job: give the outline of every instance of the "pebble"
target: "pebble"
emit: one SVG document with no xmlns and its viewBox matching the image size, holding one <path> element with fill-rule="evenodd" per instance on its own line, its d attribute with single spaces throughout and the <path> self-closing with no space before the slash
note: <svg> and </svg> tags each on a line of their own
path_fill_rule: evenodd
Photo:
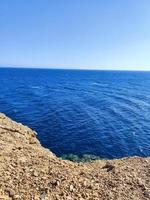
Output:
<svg viewBox="0 0 150 200">
<path fill-rule="evenodd" d="M 6 191 L 7 193 L 8 191 L 9 196 L 12 197 L 15 195 L 14 189 L 13 191 L 11 188 L 7 188 Z"/>
<path fill-rule="evenodd" d="M 13 200 L 19 200 L 20 196 L 19 198 L 19 195 L 14 195 L 13 198 Z"/>
<path fill-rule="evenodd" d="M 144 191 L 144 195 L 146 198 L 150 198 L 150 192 L 146 191 Z"/>
<path fill-rule="evenodd" d="M 85 180 L 83 183 L 84 188 L 85 187 L 87 186 L 87 182 Z"/>
<path fill-rule="evenodd" d="M 36 177 L 38 177 L 38 172 L 34 171 L 33 175 Z"/>
<path fill-rule="evenodd" d="M 69 189 L 71 193 L 72 191 L 73 193 L 74 188 L 73 185 L 70 185 Z"/>
</svg>

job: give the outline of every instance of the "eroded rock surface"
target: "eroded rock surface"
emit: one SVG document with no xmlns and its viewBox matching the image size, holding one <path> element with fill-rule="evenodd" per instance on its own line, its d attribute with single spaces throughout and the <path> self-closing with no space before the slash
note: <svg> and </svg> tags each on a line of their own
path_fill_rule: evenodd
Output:
<svg viewBox="0 0 150 200">
<path fill-rule="evenodd" d="M 42 147 L 36 137 L 36 133 L 27 127 L 13 121 L 3 114 L 0 114 L 0 200 L 63 200 L 139 200 L 143 200 L 150 199 L 150 158 L 143 158 L 137 157 L 114 160 L 98 160 L 91 163 L 73 163 L 69 161 L 65 161 L 58 158 L 51 152 L 49 150 Z"/>
</svg>

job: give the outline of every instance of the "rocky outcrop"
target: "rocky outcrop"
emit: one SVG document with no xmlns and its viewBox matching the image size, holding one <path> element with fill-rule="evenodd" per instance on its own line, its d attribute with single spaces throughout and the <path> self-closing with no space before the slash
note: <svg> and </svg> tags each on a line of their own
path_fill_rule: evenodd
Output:
<svg viewBox="0 0 150 200">
<path fill-rule="evenodd" d="M 99 160 L 89 163 L 75 163 L 58 158 L 52 153 L 49 150 L 42 147 L 36 137 L 36 133 L 27 127 L 13 121 L 3 114 L 0 114 L 0 200 L 68 200 L 128 200 L 143 200 L 150 199 L 150 158 L 143 158 L 137 157 L 114 160 Z"/>
</svg>

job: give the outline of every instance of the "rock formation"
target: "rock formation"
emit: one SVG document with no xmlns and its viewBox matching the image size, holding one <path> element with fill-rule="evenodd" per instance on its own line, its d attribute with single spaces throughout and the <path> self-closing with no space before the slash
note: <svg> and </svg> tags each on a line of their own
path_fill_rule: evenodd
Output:
<svg viewBox="0 0 150 200">
<path fill-rule="evenodd" d="M 150 158 L 144 158 L 136 157 L 113 160 L 99 160 L 87 163 L 75 163 L 57 158 L 53 153 L 41 146 L 36 137 L 36 133 L 27 127 L 13 121 L 3 114 L 0 114 L 0 200 L 85 200 L 143 200 L 150 199 Z"/>
</svg>

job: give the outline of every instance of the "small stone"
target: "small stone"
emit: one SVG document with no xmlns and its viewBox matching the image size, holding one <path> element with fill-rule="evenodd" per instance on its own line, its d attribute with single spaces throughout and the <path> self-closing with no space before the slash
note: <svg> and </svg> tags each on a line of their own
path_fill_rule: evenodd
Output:
<svg viewBox="0 0 150 200">
<path fill-rule="evenodd" d="M 115 169 L 115 166 L 114 166 L 108 162 L 107 162 L 103 168 L 104 170 L 106 167 L 107 171 L 108 172 Z"/>
<path fill-rule="evenodd" d="M 81 175 L 81 176 L 86 174 L 82 171 L 81 171 L 79 175 Z"/>
<path fill-rule="evenodd" d="M 8 192 L 9 196 L 12 197 L 16 194 L 15 193 L 14 190 L 13 190 L 9 188 L 5 190 L 7 191 L 5 192 Z"/>
<path fill-rule="evenodd" d="M 20 146 L 18 146 L 17 149 L 20 150 L 23 148 Z"/>
<path fill-rule="evenodd" d="M 35 170 L 33 174 L 36 178 L 38 176 L 38 172 L 36 171 Z"/>
<path fill-rule="evenodd" d="M 88 187 L 88 189 L 92 189 L 93 187 L 94 186 L 90 184 Z"/>
<path fill-rule="evenodd" d="M 68 200 L 72 200 L 72 197 L 68 196 L 67 199 Z"/>
<path fill-rule="evenodd" d="M 49 187 L 55 187 L 60 185 L 60 182 L 58 180 L 54 180 L 48 183 Z"/>
<path fill-rule="evenodd" d="M 18 200 L 19 199 L 19 195 L 14 195 L 13 198 L 13 200 Z"/>
<path fill-rule="evenodd" d="M 146 191 L 144 191 L 144 195 L 146 198 L 150 198 L 150 192 Z"/>
<path fill-rule="evenodd" d="M 70 185 L 69 189 L 71 193 L 72 191 L 73 193 L 74 188 L 73 185 Z"/>
<path fill-rule="evenodd" d="M 85 180 L 83 183 L 84 188 L 85 187 L 87 186 L 87 182 Z"/>
<path fill-rule="evenodd" d="M 45 200 L 46 192 L 44 191 L 43 190 L 40 196 L 40 199 L 43 200 Z"/>
<path fill-rule="evenodd" d="M 57 182 L 56 180 L 57 186 L 60 186 L 60 182 L 58 180 Z"/>
</svg>

